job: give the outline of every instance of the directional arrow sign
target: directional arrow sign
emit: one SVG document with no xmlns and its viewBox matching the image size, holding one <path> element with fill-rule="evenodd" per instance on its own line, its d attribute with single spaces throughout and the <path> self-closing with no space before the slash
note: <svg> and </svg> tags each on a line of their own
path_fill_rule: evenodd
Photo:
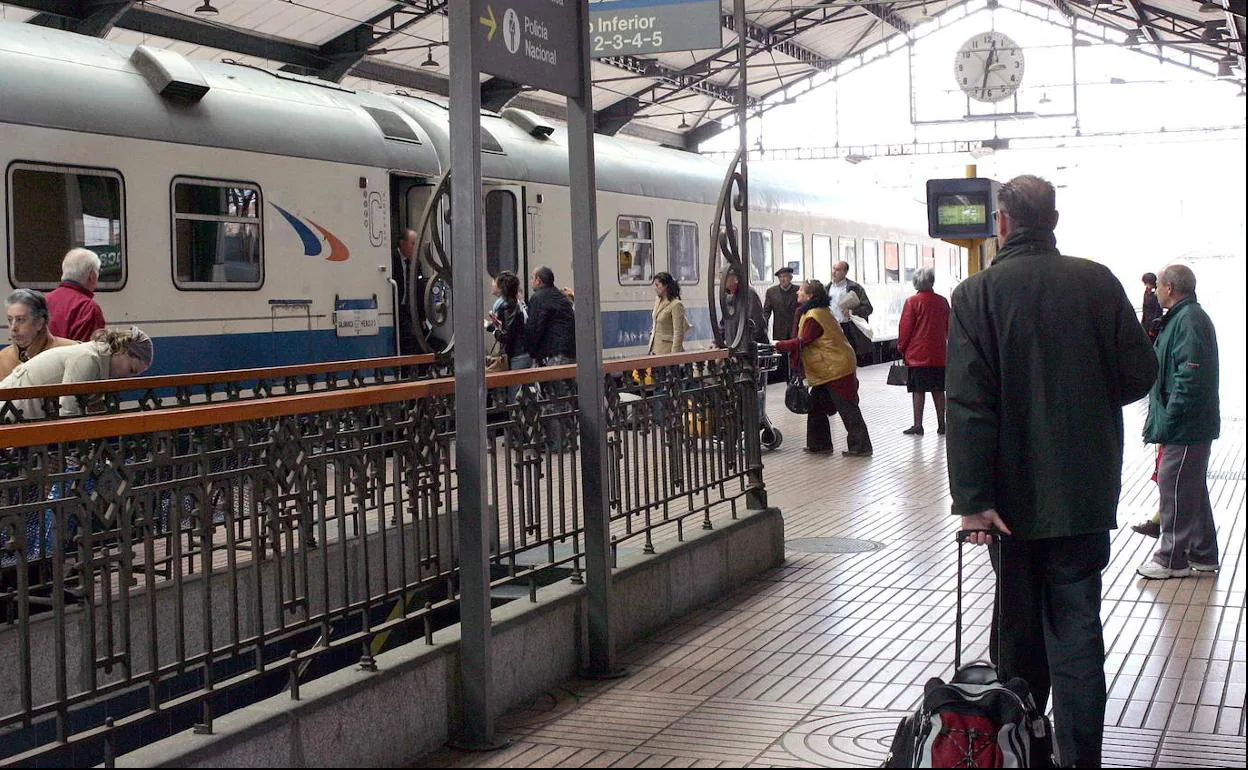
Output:
<svg viewBox="0 0 1248 770">
<path fill-rule="evenodd" d="M 479 42 L 474 46 L 478 70 L 516 82 L 572 97 L 579 96 L 581 84 L 581 66 L 580 43 L 583 31 L 579 18 L 583 0 L 472 0 L 472 18 L 478 19 L 473 28 Z"/>
<path fill-rule="evenodd" d="M 487 41 L 492 41 L 494 37 L 497 27 L 497 23 L 492 6 L 487 5 L 487 15 L 479 17 L 479 22 L 488 29 Z"/>
</svg>

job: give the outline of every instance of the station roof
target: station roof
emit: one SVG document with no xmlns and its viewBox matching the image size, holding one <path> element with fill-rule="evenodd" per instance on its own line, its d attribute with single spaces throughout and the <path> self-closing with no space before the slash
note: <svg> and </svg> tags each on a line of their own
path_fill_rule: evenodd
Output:
<svg viewBox="0 0 1248 770">
<path fill-rule="evenodd" d="M 211 58 L 298 72 L 354 87 L 421 92 L 444 97 L 449 93 L 448 0 L 2 0 L 0 19 L 58 28 L 126 43 L 169 48 L 192 58 Z M 1246 0 L 767 0 L 745 0 L 748 82 L 746 99 L 754 115 L 795 98 L 808 89 L 865 62 L 872 49 L 922 37 L 930 21 L 999 5 L 1076 29 L 1090 41 L 1124 44 L 1214 77 L 1236 77 L 1243 82 Z M 739 104 L 737 38 L 733 0 L 721 0 L 722 47 L 718 49 L 596 59 L 591 67 L 596 130 L 604 134 L 623 133 L 672 146 L 692 148 L 730 126 Z M 563 118 L 565 98 L 498 77 L 482 75 L 481 91 L 484 108 L 520 107 L 552 118 Z"/>
</svg>

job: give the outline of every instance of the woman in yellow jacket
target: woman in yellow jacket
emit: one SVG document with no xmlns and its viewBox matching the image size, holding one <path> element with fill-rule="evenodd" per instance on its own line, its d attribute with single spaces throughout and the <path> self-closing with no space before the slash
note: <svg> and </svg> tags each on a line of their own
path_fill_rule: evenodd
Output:
<svg viewBox="0 0 1248 770">
<path fill-rule="evenodd" d="M 870 437 L 858 404 L 858 385 L 855 353 L 829 308 L 829 296 L 823 284 L 815 279 L 803 283 L 798 291 L 799 313 L 795 338 L 776 342 L 777 349 L 790 355 L 792 371 L 803 370 L 811 391 L 811 408 L 807 418 L 807 453 L 830 454 L 834 451 L 829 418 L 833 412 L 839 413 L 846 430 L 848 449 L 841 454 L 851 457 L 866 457 L 873 453 Z"/>
<path fill-rule="evenodd" d="M 679 353 L 684 351 L 683 342 L 685 334 L 691 327 L 687 320 L 685 308 L 681 299 L 681 287 L 670 273 L 660 271 L 653 279 L 656 300 L 652 317 L 653 325 L 649 345 L 649 354 Z"/>
</svg>

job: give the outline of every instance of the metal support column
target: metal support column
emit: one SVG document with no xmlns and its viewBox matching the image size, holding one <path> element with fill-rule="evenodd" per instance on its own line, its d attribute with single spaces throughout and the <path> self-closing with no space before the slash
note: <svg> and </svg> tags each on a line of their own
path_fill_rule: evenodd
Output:
<svg viewBox="0 0 1248 770">
<path fill-rule="evenodd" d="M 752 325 L 748 313 L 749 304 L 748 300 L 739 305 L 740 312 L 746 313 L 741 322 L 747 327 L 738 349 L 745 351 L 746 363 L 738 383 L 742 400 L 743 414 L 745 459 L 748 473 L 746 505 L 749 510 L 761 510 L 767 507 L 766 493 L 762 477 L 760 418 L 755 390 L 757 386 L 757 352 Z M 754 291 L 749 278 L 751 269 L 749 215 L 748 136 L 748 40 L 746 34 L 745 0 L 735 0 L 735 27 L 738 32 L 739 81 L 738 112 L 740 157 L 741 231 L 740 245 L 742 265 L 745 273 L 739 292 Z"/>
<path fill-rule="evenodd" d="M 608 492 L 605 393 L 602 369 L 602 334 L 597 226 L 594 130 L 587 0 L 578 0 L 581 32 L 578 59 L 580 70 L 580 93 L 567 99 L 573 269 L 577 306 L 576 342 L 578 369 L 577 377 L 581 458 L 581 491 L 585 524 L 586 582 L 588 593 L 588 675 L 594 677 L 619 676 L 615 663 L 615 646 L 610 620 L 611 571 Z"/>
<path fill-rule="evenodd" d="M 483 282 L 478 278 L 484 273 L 481 190 L 479 77 L 475 59 L 472 10 L 469 2 L 449 3 L 451 164 L 452 172 L 451 208 L 452 222 L 453 329 L 459 330 L 454 342 L 456 430 L 456 466 L 459 478 L 457 519 L 461 617 L 460 682 L 462 689 L 462 727 L 454 743 L 457 747 L 482 750 L 498 747 L 494 734 L 489 567 L 490 522 L 486 496 L 486 436 L 485 345 L 480 329 L 484 302 Z"/>
</svg>

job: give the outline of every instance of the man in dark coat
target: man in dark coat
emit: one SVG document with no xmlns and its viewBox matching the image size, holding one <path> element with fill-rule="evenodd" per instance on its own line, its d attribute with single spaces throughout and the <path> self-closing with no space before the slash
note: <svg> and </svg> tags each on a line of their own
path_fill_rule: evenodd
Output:
<svg viewBox="0 0 1248 770">
<path fill-rule="evenodd" d="M 853 315 L 868 320 L 873 311 L 873 307 L 862 285 L 848 278 L 849 266 L 848 262 L 842 260 L 833 265 L 831 281 L 828 288 L 832 311 L 856 354 L 860 365 L 871 364 L 874 352 L 873 342 L 852 321 Z"/>
<path fill-rule="evenodd" d="M 1216 335 L 1212 321 L 1196 300 L 1196 279 L 1191 269 L 1183 265 L 1166 266 L 1158 282 L 1157 294 L 1160 305 L 1168 311 L 1162 318 L 1155 350 L 1161 373 L 1151 391 L 1144 435 L 1145 441 L 1162 445 L 1157 477 L 1160 493 L 1161 535 L 1156 552 L 1136 572 L 1148 579 L 1164 579 L 1217 571 L 1220 566 L 1216 531 L 1206 479 L 1212 441 L 1220 436 L 1219 359 Z"/>
<path fill-rule="evenodd" d="M 990 550 L 999 585 L 989 652 L 1004 682 L 1015 676 L 1026 680 L 1042 712 L 1052 687 L 1057 739 L 1063 765 L 1100 767 L 1102 730 L 1106 704 L 1103 633 L 1100 616 L 1101 571 L 1108 563 L 1120 489 L 1124 434 L 1122 407 L 1146 395 L 1157 374 L 1156 356 L 1121 285 L 1105 266 L 1059 254 L 1053 231 L 1057 221 L 1054 187 L 1036 176 L 1020 176 L 1000 187 L 996 231 L 1001 246 L 991 267 L 961 282 L 953 295 L 947 358 L 947 454 L 953 509 L 963 529 L 992 529 L 1012 535 Z M 994 538 L 981 532 L 968 541 L 984 545 Z"/>
<path fill-rule="evenodd" d="M 555 278 L 552 270 L 546 266 L 540 266 L 531 273 L 531 294 L 528 303 L 528 317 L 525 328 L 525 347 L 539 367 L 575 363 L 575 317 L 572 303 L 555 285 Z"/>
<path fill-rule="evenodd" d="M 785 265 L 774 273 L 779 282 L 767 290 L 763 304 L 764 323 L 768 319 L 772 319 L 772 341 L 778 341 L 789 339 L 795 336 L 795 320 L 798 303 L 797 296 L 798 288 L 793 282 L 794 269 Z M 788 381 L 788 356 L 781 356 L 773 381 Z"/>
</svg>

